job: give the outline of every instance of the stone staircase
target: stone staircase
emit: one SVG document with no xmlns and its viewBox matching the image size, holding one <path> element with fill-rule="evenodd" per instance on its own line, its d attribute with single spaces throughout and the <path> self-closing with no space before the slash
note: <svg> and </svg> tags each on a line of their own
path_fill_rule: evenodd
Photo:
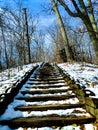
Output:
<svg viewBox="0 0 98 130">
<path fill-rule="evenodd" d="M 69 86 L 60 73 L 58 69 L 54 64 L 46 63 L 41 67 L 35 77 L 31 75 L 31 76 L 26 83 L 19 92 L 19 93 L 15 98 L 13 102 L 17 101 L 22 102 L 20 101 L 25 101 L 25 104 L 23 105 L 18 105 L 12 108 L 16 111 L 15 112 L 20 111 L 22 116 L 20 117 L 10 119 L 2 120 L 0 122 L 1 125 L 7 125 L 12 129 L 17 129 L 20 127 L 25 128 L 23 129 L 32 128 L 32 129 L 36 127 L 38 128 L 43 127 L 52 127 L 50 128 L 62 127 L 75 124 L 78 125 L 82 126 L 81 125 L 95 122 L 96 119 L 91 114 L 86 111 L 84 102 L 83 101 L 78 99 L 77 95 L 75 93 L 74 89 Z M 9 116 L 13 116 L 13 114 Z"/>
</svg>

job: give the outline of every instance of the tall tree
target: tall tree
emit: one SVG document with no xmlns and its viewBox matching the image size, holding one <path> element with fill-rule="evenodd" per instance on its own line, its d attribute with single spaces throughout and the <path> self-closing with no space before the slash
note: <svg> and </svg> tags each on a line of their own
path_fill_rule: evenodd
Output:
<svg viewBox="0 0 98 130">
<path fill-rule="evenodd" d="M 44 35 L 46 34 L 42 34 L 44 33 L 40 30 L 37 31 L 39 32 L 35 32 L 37 33 L 33 36 L 33 41 L 34 45 L 33 49 L 34 47 L 36 51 L 35 52 L 35 59 L 36 57 L 35 61 L 38 62 L 42 62 L 43 61 L 44 63 L 45 59 L 45 55 L 44 48 L 45 50 L 44 45 L 45 41 L 44 37 L 45 39 Z"/>
<path fill-rule="evenodd" d="M 48 33 L 49 38 L 48 38 L 52 44 L 52 47 L 49 47 L 53 50 L 52 53 L 53 51 L 54 61 L 57 62 L 64 62 L 62 58 L 61 56 L 60 58 L 60 51 L 64 49 L 64 43 L 60 29 L 58 24 L 56 20 L 53 25 L 52 23 L 52 26 L 49 26 Z"/>
<path fill-rule="evenodd" d="M 27 37 L 27 33 L 25 24 L 24 15 L 22 8 L 16 9 L 14 10 L 9 8 L 5 8 L 0 10 L 0 16 L 2 16 L 0 20 L 0 41 L 2 44 L 2 50 L 1 47 L 1 43 L 0 46 L 0 53 L 1 58 L 0 59 L 1 69 L 3 64 L 4 67 L 4 61 L 10 65 L 7 65 L 10 67 L 18 65 L 22 65 L 26 63 L 29 63 L 28 59 L 28 50 Z M 32 43 L 32 38 L 33 34 L 35 31 L 36 26 L 36 22 L 33 18 L 30 12 L 28 10 L 28 31 L 29 43 Z M 4 51 L 4 45 L 6 49 Z M 33 52 L 32 51 L 30 55 L 32 55 Z M 10 62 L 12 64 L 9 64 Z M 3 27 L 2 25 L 3 23 Z"/>
<path fill-rule="evenodd" d="M 5 37 L 4 30 L 3 26 L 1 26 L 1 31 L 3 42 L 4 47 L 4 51 L 6 63 L 7 70 L 9 67 L 9 61 L 7 51 L 6 41 Z"/>
<path fill-rule="evenodd" d="M 69 44 L 67 34 L 64 26 L 63 21 L 61 17 L 60 13 L 58 9 L 58 5 L 56 1 L 55 0 L 51 0 L 53 7 L 53 9 L 57 17 L 57 18 L 60 28 L 64 42 L 64 45 L 67 58 L 67 61 L 71 61 L 72 59 L 69 49 Z"/>
<path fill-rule="evenodd" d="M 82 20 L 86 27 L 91 40 L 93 44 L 96 55 L 98 58 L 98 29 L 94 13 L 94 5 L 98 4 L 97 2 L 96 4 L 96 1 L 87 0 L 83 1 L 85 0 L 73 0 L 69 1 L 69 3 L 68 5 L 68 1 L 64 0 L 57 0 L 64 8 L 70 16 L 75 17 L 79 17 L 81 20 L 82 18 Z M 70 3 L 74 6 L 69 6 L 70 4 Z"/>
<path fill-rule="evenodd" d="M 30 50 L 30 44 L 29 35 L 28 24 L 27 15 L 26 8 L 23 8 L 24 14 L 25 25 L 26 37 L 27 44 L 28 48 L 28 63 L 31 63 L 31 59 Z"/>
</svg>

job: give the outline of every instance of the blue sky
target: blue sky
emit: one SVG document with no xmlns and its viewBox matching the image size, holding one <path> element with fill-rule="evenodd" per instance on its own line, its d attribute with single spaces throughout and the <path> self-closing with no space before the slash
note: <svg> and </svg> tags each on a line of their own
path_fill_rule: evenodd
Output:
<svg viewBox="0 0 98 130">
<path fill-rule="evenodd" d="M 40 22 L 40 26 L 43 26 L 41 27 L 46 28 L 52 24 L 56 18 L 55 15 L 48 15 L 48 13 L 47 12 L 43 12 L 43 8 L 44 10 L 43 6 L 49 2 L 49 0 L 21 0 L 20 1 L 22 1 L 23 5 L 23 7 L 25 7 L 29 9 L 32 13 L 34 16 L 39 16 Z M 17 3 L 18 0 L 0 0 L 1 2 L 0 3 L 0 7 L 6 7 L 6 5 L 10 6 L 11 8 L 15 8 L 16 7 L 15 2 L 16 1 Z"/>
<path fill-rule="evenodd" d="M 42 0 L 24 0 L 24 6 L 25 6 L 31 9 L 36 13 L 39 13 L 42 9 L 42 5 L 44 2 L 45 4 L 47 0 L 43 0 L 43 3 Z"/>
<path fill-rule="evenodd" d="M 40 12 L 38 11 L 42 10 L 42 5 L 48 2 L 46 1 L 48 0 L 0 0 L 0 7 L 5 7 L 7 5 L 11 7 L 15 7 L 15 5 L 16 7 L 15 2 L 20 1 L 22 2 L 23 6 L 27 7 L 33 10 L 35 11 L 33 12 Z"/>
<path fill-rule="evenodd" d="M 42 29 L 46 30 L 47 28 L 48 27 L 52 25 L 53 23 L 54 21 L 55 23 L 56 18 L 55 14 L 51 15 L 49 15 L 47 11 L 43 11 L 44 9 L 44 7 L 47 3 L 47 7 L 48 5 L 50 1 L 51 0 L 0 0 L 0 7 L 6 7 L 6 5 L 10 6 L 12 9 L 12 7 L 14 8 L 16 7 L 15 2 L 15 1 L 18 2 L 16 1 L 21 1 L 23 5 L 23 7 L 25 7 L 29 9 L 31 12 L 33 16 L 34 14 L 34 17 L 37 16 L 39 17 L 39 24 L 41 25 L 39 25 Z M 68 16 L 68 15 L 64 9 L 62 8 L 59 9 L 63 12 L 61 12 L 64 17 L 65 15 Z M 73 22 L 72 20 L 73 20 L 75 19 L 70 19 L 71 24 L 72 25 L 74 26 L 75 22 L 75 21 Z"/>
<path fill-rule="evenodd" d="M 42 30 L 45 34 L 46 37 L 45 38 L 46 43 L 49 43 L 50 45 L 50 41 L 47 37 L 48 33 L 47 32 L 47 28 L 49 29 L 50 26 L 54 24 L 57 20 L 55 14 L 49 15 L 47 11 L 43 12 L 45 4 L 47 4 L 48 7 L 48 3 L 50 0 L 19 0 L 22 1 L 23 3 L 23 7 L 25 7 L 29 9 L 34 17 L 37 16 L 39 17 L 39 23 L 37 28 Z M 0 0 L 1 1 L 0 3 L 0 7 L 6 7 L 6 5 L 9 5 L 12 9 L 12 6 L 14 10 L 16 6 L 14 2 L 17 1 L 15 2 L 20 1 L 18 0 Z M 63 17 L 64 15 L 68 16 L 64 9 L 63 8 L 63 11 L 61 7 L 60 9 L 62 12 Z M 71 20 L 71 24 L 75 25 L 74 24 L 74 23 L 70 18 L 69 23 Z"/>
<path fill-rule="evenodd" d="M 48 0 L 0 0 L 0 7 L 5 7 L 7 5 L 15 7 L 15 2 L 20 1 L 24 4 L 25 7 L 29 7 L 30 8 L 35 10 L 33 11 L 37 11 L 41 9 L 42 7 L 42 3 L 47 3 L 45 2 Z M 44 2 L 42 2 L 42 1 L 43 1 Z"/>
</svg>

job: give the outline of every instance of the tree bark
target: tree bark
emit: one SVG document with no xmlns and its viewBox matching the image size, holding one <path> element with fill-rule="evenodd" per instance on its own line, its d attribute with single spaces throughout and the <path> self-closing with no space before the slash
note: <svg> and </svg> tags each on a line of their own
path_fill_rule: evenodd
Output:
<svg viewBox="0 0 98 130">
<path fill-rule="evenodd" d="M 29 38 L 28 25 L 27 17 L 26 8 L 23 8 L 25 20 L 25 24 L 26 36 L 28 48 L 28 63 L 31 63 L 31 59 L 30 50 L 30 42 Z"/>
<path fill-rule="evenodd" d="M 97 37 L 98 39 L 98 34 L 97 23 L 95 21 L 94 13 L 92 5 L 91 0 L 88 0 L 89 13 L 91 15 L 89 16 L 94 30 L 95 32 L 96 34 L 97 32 Z"/>
<path fill-rule="evenodd" d="M 1 59 L 2 61 L 1 52 L 1 45 L 0 47 L 0 71 L 2 71 L 2 64 Z"/>
<path fill-rule="evenodd" d="M 72 61 L 72 59 L 69 49 L 68 44 L 69 46 L 68 41 L 68 39 L 65 29 L 61 16 L 57 6 L 57 3 L 53 0 L 51 0 L 52 4 L 54 8 L 53 9 L 56 15 L 60 28 L 64 42 L 65 50 L 67 58 L 67 61 Z"/>
<path fill-rule="evenodd" d="M 4 32 L 2 25 L 1 27 L 2 38 L 3 40 L 4 46 L 4 50 L 6 62 L 6 67 L 8 70 L 9 66 L 9 61 L 8 57 L 6 44 Z"/>
<path fill-rule="evenodd" d="M 80 4 L 75 3 L 75 0 L 72 0 L 72 4 L 73 4 L 76 11 L 75 13 L 70 10 L 70 9 L 63 0 L 57 0 L 65 9 L 69 15 L 73 17 L 77 17 L 81 18 L 86 27 L 90 38 L 93 44 L 96 55 L 97 58 L 98 56 L 98 31 L 97 24 L 95 20 L 93 9 L 93 6 L 91 0 L 87 0 L 88 4 L 88 6 L 85 6 L 84 1 L 82 0 L 78 0 L 78 3 Z"/>
</svg>

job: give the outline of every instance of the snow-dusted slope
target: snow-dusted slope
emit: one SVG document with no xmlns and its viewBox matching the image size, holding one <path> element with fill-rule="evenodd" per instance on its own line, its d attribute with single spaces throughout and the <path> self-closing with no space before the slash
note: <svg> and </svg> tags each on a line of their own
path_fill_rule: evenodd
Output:
<svg viewBox="0 0 98 130">
<path fill-rule="evenodd" d="M 65 73 L 69 74 L 72 79 L 75 79 L 76 82 L 80 83 L 81 86 L 85 85 L 88 88 L 94 90 L 92 91 L 96 91 L 96 95 L 97 95 L 98 87 L 98 70 L 97 66 L 89 64 L 70 63 L 62 63 L 64 64 L 59 64 L 57 65 L 63 69 Z M 31 65 L 27 65 L 22 68 L 25 68 L 20 71 L 17 71 L 17 69 L 11 69 L 10 72 L 10 76 L 9 80 L 7 76 L 8 74 L 7 72 L 8 70 L 5 72 L 0 73 L 0 82 L 1 86 L 0 89 L 0 93 L 4 93 L 6 89 L 11 87 L 11 85 L 17 81 L 17 80 L 22 78 L 25 73 L 33 67 L 37 65 L 35 64 L 29 64 Z M 28 128 L 28 130 L 61 130 L 59 129 L 64 130 L 82 130 L 82 128 L 81 128 L 75 124 L 74 124 L 70 126 L 66 126 L 62 128 L 59 127 L 55 128 L 46 127 L 40 128 Z M 86 130 L 93 130 L 93 129 L 97 130 L 96 126 L 94 126 L 91 124 L 86 124 L 84 125 L 85 129 Z M 9 130 L 11 129 L 7 126 L 0 126 L 0 129 L 5 130 Z M 17 104 L 15 104 L 11 104 L 9 110 L 12 110 L 14 106 L 15 105 Z M 20 104 L 25 104 L 25 101 L 20 101 L 22 102 L 17 102 Z M 8 111 L 5 116 L 6 119 L 8 115 L 10 111 L 9 111 Z M 45 104 L 49 104 L 50 102 L 45 102 Z M 18 130 L 23 130 L 23 128 L 19 128 Z M 15 114 L 15 116 L 17 115 L 19 116 L 18 114 L 21 114 L 19 113 Z M 60 102 L 62 104 L 63 102 L 64 101 Z M 54 104 L 57 102 L 51 102 L 54 103 Z M 70 102 L 72 102 L 71 99 Z M 12 112 L 14 111 L 11 111 L 11 113 Z M 40 113 L 41 115 L 41 112 Z"/>
<path fill-rule="evenodd" d="M 40 63 L 34 63 L 32 64 L 26 65 L 19 67 L 8 69 L 4 71 L 1 73 L 0 74 L 0 94 L 9 92 L 13 85 L 15 83 L 22 80 L 24 76 L 26 73 L 27 72 L 29 71 L 36 66 L 42 64 Z"/>
<path fill-rule="evenodd" d="M 66 73 L 64 74 L 70 75 L 70 78 L 75 80 L 77 83 L 81 85 L 81 87 L 83 86 L 87 87 L 85 88 L 88 89 L 92 91 L 96 94 L 96 97 L 98 97 L 98 66 L 93 64 L 82 63 L 78 63 L 74 62 L 76 63 L 72 62 L 74 63 L 66 63 L 58 64 L 58 66 Z"/>
</svg>

